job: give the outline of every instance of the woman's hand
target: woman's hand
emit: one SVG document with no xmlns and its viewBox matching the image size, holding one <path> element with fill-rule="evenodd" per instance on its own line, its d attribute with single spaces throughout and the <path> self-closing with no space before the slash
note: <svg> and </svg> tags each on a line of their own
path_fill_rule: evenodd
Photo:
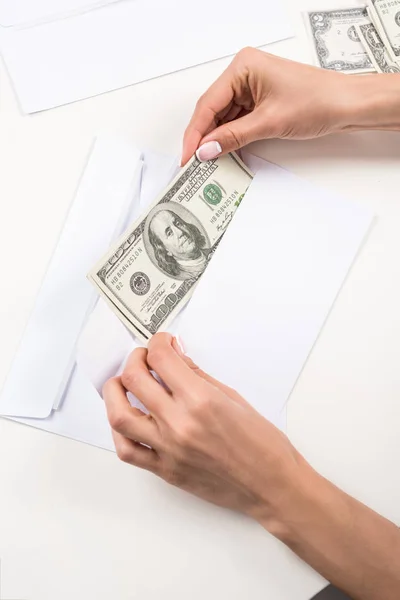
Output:
<svg viewBox="0 0 400 600">
<path fill-rule="evenodd" d="M 400 535 L 396 526 L 348 496 L 317 474 L 298 453 L 283 434 L 254 410 L 239 394 L 204 373 L 182 353 L 175 339 L 164 332 L 151 338 L 148 349 L 137 349 L 130 357 L 123 375 L 108 382 L 104 389 L 104 397 L 118 455 L 123 461 L 151 471 L 170 483 L 216 504 L 241 511 L 258 520 L 267 530 L 284 542 L 325 577 L 357 600 L 398 600 L 400 592 Z M 126 392 L 131 391 L 149 411 L 149 416 L 130 406 Z M 150 372 L 155 372 L 166 385 L 161 385 Z"/>
<path fill-rule="evenodd" d="M 400 129 L 400 75 L 366 75 L 362 77 L 355 75 L 346 75 L 294 62 L 251 48 L 247 48 L 239 52 L 227 69 L 199 100 L 184 137 L 182 165 L 186 163 L 199 147 L 198 159 L 209 160 L 223 153 L 234 151 L 251 142 L 269 138 L 308 139 L 336 132 L 363 129 Z"/>
<path fill-rule="evenodd" d="M 254 410 L 239 394 L 202 372 L 190 359 L 183 355 L 175 339 L 163 332 L 153 337 L 147 350 L 143 348 L 135 350 L 129 359 L 122 377 L 110 380 L 105 386 L 104 397 L 118 455 L 124 461 L 151 471 L 165 480 L 213 503 L 243 512 L 260 519 L 272 521 L 284 505 L 287 493 L 297 482 L 304 462 L 283 434 Z M 149 410 L 149 416 L 131 406 L 127 398 L 127 390 L 134 394 Z M 162 386 L 150 372 L 156 372 L 168 388 Z"/>
</svg>

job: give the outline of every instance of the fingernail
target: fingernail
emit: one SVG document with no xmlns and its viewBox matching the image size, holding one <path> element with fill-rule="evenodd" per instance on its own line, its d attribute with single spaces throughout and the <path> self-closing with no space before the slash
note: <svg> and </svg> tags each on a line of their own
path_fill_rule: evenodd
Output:
<svg viewBox="0 0 400 600">
<path fill-rule="evenodd" d="M 174 339 L 178 348 L 178 352 L 182 354 L 182 355 L 186 355 L 186 354 L 183 342 L 181 337 L 180 336 L 176 336 Z"/>
<path fill-rule="evenodd" d="M 214 141 L 210 141 L 200 146 L 196 152 L 197 159 L 203 162 L 206 161 L 211 160 L 217 157 L 222 151 L 222 147 L 218 142 Z"/>
</svg>

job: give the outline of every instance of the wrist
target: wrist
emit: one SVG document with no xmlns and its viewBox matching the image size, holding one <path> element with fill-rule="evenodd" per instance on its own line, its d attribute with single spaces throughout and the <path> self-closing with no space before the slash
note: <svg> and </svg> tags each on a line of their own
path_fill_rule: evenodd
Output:
<svg viewBox="0 0 400 600">
<path fill-rule="evenodd" d="M 297 451 L 293 448 L 292 460 L 287 460 L 280 464 L 277 470 L 279 473 L 273 482 L 269 479 L 264 485 L 262 477 L 258 478 L 257 490 L 252 490 L 257 500 L 249 515 L 257 521 L 270 533 L 289 546 L 290 540 L 296 536 L 296 532 L 293 526 L 295 521 L 299 519 L 299 506 L 302 512 L 309 509 L 312 501 L 314 483 L 320 477 Z"/>
<path fill-rule="evenodd" d="M 347 509 L 343 502 L 342 493 L 332 484 L 317 473 L 305 460 L 299 453 L 296 458 L 296 466 L 286 477 L 286 482 L 275 496 L 272 502 L 268 493 L 268 500 L 262 504 L 255 516 L 256 520 L 270 533 L 295 551 L 297 547 L 303 544 L 305 537 L 309 542 L 311 532 L 320 528 L 321 524 L 329 522 L 329 515 L 340 513 L 342 518 Z"/>
<path fill-rule="evenodd" d="M 285 544 L 301 558 L 332 583 L 354 598 L 398 600 L 400 590 L 400 538 L 397 526 L 342 491 L 314 471 L 305 461 L 301 459 L 298 471 L 287 494 L 276 507 L 273 513 L 267 505 L 264 513 L 260 512 L 259 522 L 273 535 Z"/>
<path fill-rule="evenodd" d="M 355 75 L 345 76 L 348 82 L 345 86 L 342 100 L 341 113 L 342 131 L 383 130 L 400 130 L 400 74 L 371 74 L 369 75 Z"/>
</svg>

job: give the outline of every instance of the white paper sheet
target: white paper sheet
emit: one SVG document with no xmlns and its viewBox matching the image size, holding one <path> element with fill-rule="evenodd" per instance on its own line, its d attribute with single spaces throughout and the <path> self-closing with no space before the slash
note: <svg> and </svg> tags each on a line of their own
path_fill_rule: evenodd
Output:
<svg viewBox="0 0 400 600">
<path fill-rule="evenodd" d="M 89 10 L 121 0 L 0 0 L 0 26 L 7 27 L 26 25 L 39 22 L 45 19 L 58 18 L 62 18 L 75 12 L 81 12 Z"/>
<path fill-rule="evenodd" d="M 369 211 L 300 179 L 280 168 L 253 157 L 244 158 L 251 169 L 258 171 L 243 201 L 202 278 L 181 322 L 180 333 L 189 355 L 209 373 L 238 391 L 261 413 L 274 422 L 285 404 L 315 342 L 372 221 L 372 215 Z"/>
<path fill-rule="evenodd" d="M 188 9 L 186 0 L 125 0 L 72 17 L 18 30 L 0 29 L 0 47 L 16 90 L 22 109 L 29 113 L 50 108 L 89 97 L 233 54 L 245 46 L 259 46 L 292 36 L 292 29 L 280 3 L 271 1 L 248 0 L 244 11 L 241 0 L 203 0 L 196 10 L 195 19 Z"/>
</svg>

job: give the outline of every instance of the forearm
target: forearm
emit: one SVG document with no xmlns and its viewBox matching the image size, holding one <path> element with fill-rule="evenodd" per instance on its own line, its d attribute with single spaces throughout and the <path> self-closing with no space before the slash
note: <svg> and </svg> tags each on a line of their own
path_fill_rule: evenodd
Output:
<svg viewBox="0 0 400 600">
<path fill-rule="evenodd" d="M 288 494 L 289 501 L 286 505 L 280 502 L 273 517 L 269 506 L 267 516 L 258 518 L 262 525 L 326 578 L 355 600 L 400 600 L 400 530 L 392 523 L 341 491 L 314 471 L 300 458 L 299 477 Z"/>
<path fill-rule="evenodd" d="M 349 80 L 348 86 L 349 94 L 345 99 L 343 106 L 345 127 L 342 129 L 349 131 L 372 130 L 385 130 L 400 131 L 400 74 L 381 74 L 381 75 L 347 76 Z"/>
</svg>

